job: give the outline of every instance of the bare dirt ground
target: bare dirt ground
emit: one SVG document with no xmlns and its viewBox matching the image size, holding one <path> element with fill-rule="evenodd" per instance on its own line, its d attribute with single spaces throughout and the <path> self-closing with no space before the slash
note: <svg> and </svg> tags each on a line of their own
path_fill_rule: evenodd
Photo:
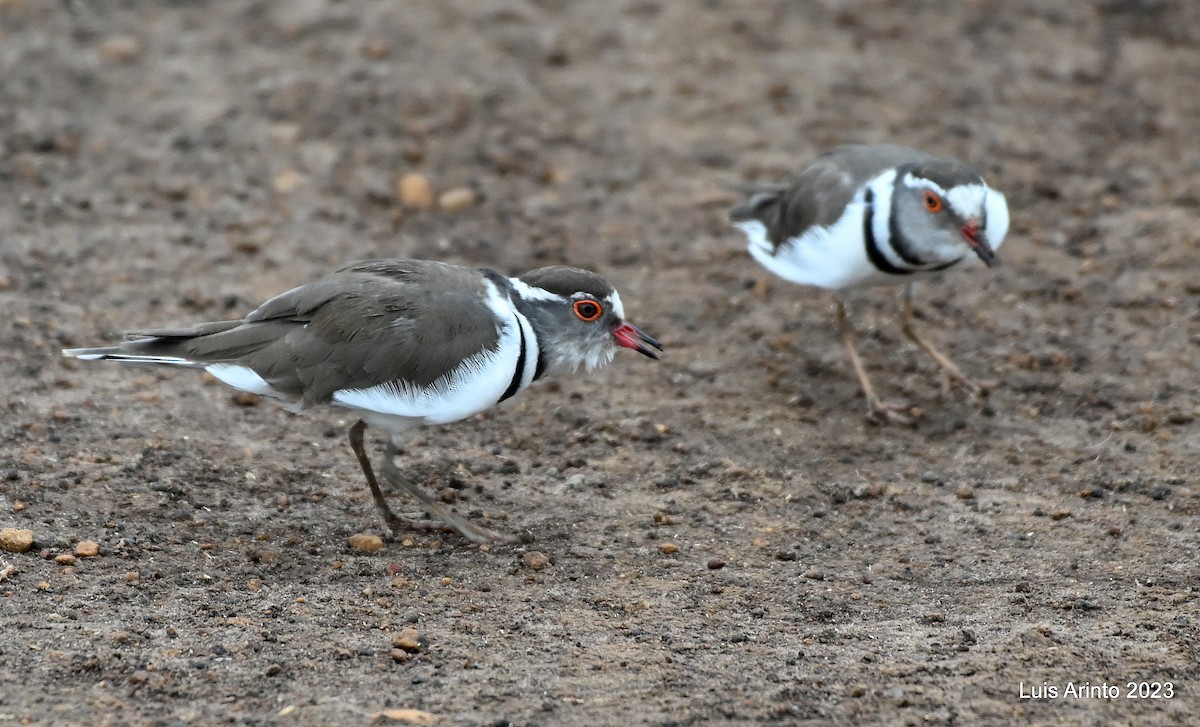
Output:
<svg viewBox="0 0 1200 727">
<path fill-rule="evenodd" d="M 32 529 L 33 550 L 0 556 L 0 724 L 346 724 L 434 718 L 436 724 L 1194 724 L 1198 693 L 1200 262 L 1200 4 L 1189 0 L 954 2 L 366 2 L 0 2 L 0 526 Z M 128 328 L 226 318 L 349 260 L 377 256 L 433 257 L 517 272 L 554 261 L 598 269 L 620 285 L 630 317 L 669 347 L 660 365 L 628 353 L 594 376 L 541 383 L 500 409 L 412 439 L 405 464 L 417 479 L 487 525 L 535 533 L 532 546 L 479 548 L 450 535 L 415 534 L 368 556 L 347 543 L 358 531 L 383 534 L 335 410 L 304 418 L 242 401 L 196 375 L 62 361 L 60 347 L 104 343 Z M 830 295 L 768 279 L 723 220 L 728 181 L 781 178 L 823 148 L 851 141 L 895 141 L 969 160 L 1009 196 L 1014 225 L 999 266 L 922 287 L 923 326 L 971 375 L 1000 382 L 986 404 L 941 392 L 938 371 L 899 334 L 897 290 L 868 290 L 854 300 L 863 353 L 885 396 L 922 407 L 917 427 L 872 427 L 834 330 Z M 394 187 L 404 173 L 425 174 L 438 194 L 461 187 L 449 209 L 405 207 Z M 1171 682 L 1173 698 L 1127 699 L 1128 682 Z M 1067 683 L 1117 686 L 1121 698 L 1070 698 Z M 395 659 L 392 638 L 413 627 L 420 651 Z M 99 556 L 67 558 L 82 540 L 99 543 Z"/>
</svg>

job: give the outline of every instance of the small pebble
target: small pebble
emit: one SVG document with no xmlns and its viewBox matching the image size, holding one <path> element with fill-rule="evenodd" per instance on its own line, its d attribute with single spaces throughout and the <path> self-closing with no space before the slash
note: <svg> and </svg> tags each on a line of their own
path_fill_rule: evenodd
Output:
<svg viewBox="0 0 1200 727">
<path fill-rule="evenodd" d="M 679 552 L 680 548 L 677 544 L 670 542 L 664 542 L 658 546 L 660 551 L 664 554 L 675 554 Z"/>
<path fill-rule="evenodd" d="M 533 570 L 539 570 L 551 564 L 548 556 L 539 551 L 529 551 L 524 554 L 522 558 L 525 566 Z"/>
<path fill-rule="evenodd" d="M 1052 520 L 1058 521 L 1072 516 L 1071 510 L 1067 508 L 1061 508 L 1054 511 L 1049 515 Z"/>
<path fill-rule="evenodd" d="M 471 206 L 476 203 L 476 195 L 474 191 L 467 187 L 459 187 L 444 192 L 439 198 L 439 205 L 443 210 L 452 212 L 461 210 Z"/>
<path fill-rule="evenodd" d="M 365 533 L 357 533 L 349 537 L 349 544 L 356 550 L 365 554 L 373 554 L 383 549 L 384 545 L 383 539 L 377 535 Z"/>
<path fill-rule="evenodd" d="M 364 56 L 373 60 L 381 60 L 387 58 L 391 53 L 391 47 L 387 41 L 382 38 L 377 37 L 368 40 L 362 51 Z"/>
<path fill-rule="evenodd" d="M 428 178 L 421 174 L 411 173 L 400 178 L 396 184 L 396 194 L 403 205 L 418 209 L 427 209 L 433 206 L 434 200 L 434 194 L 432 186 Z"/>
<path fill-rule="evenodd" d="M 717 570 L 723 568 L 726 564 L 725 562 L 719 559 L 714 558 L 707 561 L 706 565 L 709 570 Z"/>
<path fill-rule="evenodd" d="M 140 41 L 132 36 L 113 36 L 103 40 L 99 45 L 98 49 L 101 56 L 110 61 L 121 63 L 130 63 L 140 55 L 142 48 Z"/>
<path fill-rule="evenodd" d="M 301 186 L 306 182 L 306 177 L 300 172 L 292 168 L 288 168 L 283 170 L 274 177 L 272 185 L 276 192 L 283 194 L 291 193 Z"/>
<path fill-rule="evenodd" d="M 75 556 L 87 558 L 99 556 L 100 548 L 99 544 L 94 541 L 86 540 L 78 543 L 75 547 L 74 552 Z"/>
<path fill-rule="evenodd" d="M 129 583 L 137 583 L 140 579 L 140 572 L 136 571 L 130 571 L 125 574 L 124 579 Z"/>
<path fill-rule="evenodd" d="M 76 557 L 69 553 L 63 553 L 58 555 L 54 558 L 55 562 L 62 565 L 74 565 L 76 561 Z"/>
<path fill-rule="evenodd" d="M 853 496 L 857 499 L 877 499 L 885 493 L 886 489 L 885 484 L 878 482 L 873 482 L 869 484 L 862 484 L 855 486 L 852 492 Z"/>
<path fill-rule="evenodd" d="M 382 711 L 369 716 L 372 724 L 378 724 L 396 722 L 414 725 L 433 725 L 440 721 L 438 717 L 431 713 L 417 709 L 395 708 Z M 424 681 L 424 677 L 413 677 L 412 683 L 417 684 Z M 491 724 L 509 724 L 508 720 L 499 720 Z"/>
<path fill-rule="evenodd" d="M 391 651 L 392 660 L 398 663 L 402 663 L 408 661 L 410 657 L 409 653 L 400 648 L 393 648 Z"/>
<path fill-rule="evenodd" d="M 284 122 L 272 125 L 267 133 L 274 142 L 287 146 L 292 146 L 300 139 L 302 132 L 302 128 L 297 124 Z"/>
<path fill-rule="evenodd" d="M 968 486 L 961 486 L 955 492 L 955 498 L 962 500 L 970 500 L 975 498 L 976 496 L 974 489 Z"/>
<path fill-rule="evenodd" d="M 258 395 L 243 391 L 239 391 L 232 394 L 230 399 L 233 404 L 243 407 L 253 407 L 260 405 L 261 399 Z"/>
<path fill-rule="evenodd" d="M 423 647 L 421 643 L 420 632 L 415 628 L 410 626 L 405 628 L 400 632 L 393 635 L 391 642 L 393 648 L 402 650 L 409 653 L 420 653 Z"/>
<path fill-rule="evenodd" d="M 33 547 L 34 539 L 33 531 L 28 529 L 4 528 L 0 530 L 0 550 L 16 553 L 23 553 L 28 551 Z"/>
</svg>

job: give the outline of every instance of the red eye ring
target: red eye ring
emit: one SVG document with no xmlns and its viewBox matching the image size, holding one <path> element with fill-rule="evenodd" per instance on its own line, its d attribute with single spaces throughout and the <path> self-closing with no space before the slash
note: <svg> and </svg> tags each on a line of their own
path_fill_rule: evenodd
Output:
<svg viewBox="0 0 1200 727">
<path fill-rule="evenodd" d="M 573 305 L 573 309 L 577 317 L 586 322 L 593 322 L 600 318 L 604 312 L 602 307 L 598 302 L 591 300 L 585 299 L 576 301 Z"/>
<path fill-rule="evenodd" d="M 932 213 L 940 212 L 943 209 L 944 205 L 942 198 L 932 191 L 926 190 L 923 195 L 924 206 L 926 210 Z"/>
</svg>

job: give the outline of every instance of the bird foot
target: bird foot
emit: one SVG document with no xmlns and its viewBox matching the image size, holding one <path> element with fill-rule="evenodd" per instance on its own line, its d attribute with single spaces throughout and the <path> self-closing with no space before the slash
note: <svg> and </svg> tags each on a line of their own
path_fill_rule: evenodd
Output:
<svg viewBox="0 0 1200 727">
<path fill-rule="evenodd" d="M 942 393 L 947 397 L 956 385 L 962 387 L 972 398 L 981 399 L 987 398 L 992 390 L 997 389 L 999 381 L 976 381 L 961 375 L 956 376 L 948 371 L 942 381 Z"/>
<path fill-rule="evenodd" d="M 867 419 L 870 423 L 878 425 L 887 424 L 895 424 L 905 426 L 913 426 L 923 415 L 923 411 L 917 406 L 905 406 L 886 403 L 878 399 L 868 399 Z"/>
<path fill-rule="evenodd" d="M 471 542 L 478 544 L 520 544 L 532 542 L 532 537 L 529 533 L 514 534 L 498 532 L 472 523 L 456 513 L 444 504 L 435 499 L 419 487 L 405 479 L 395 466 L 391 450 L 383 461 L 382 471 L 384 478 L 411 496 L 420 501 L 426 511 L 434 516 L 438 520 L 411 520 L 397 516 L 384 505 L 377 501 L 386 525 L 397 535 L 415 524 L 417 529 L 430 531 L 456 532 Z"/>
<path fill-rule="evenodd" d="M 457 533 L 471 542 L 478 544 L 527 544 L 534 541 L 531 533 L 506 533 L 479 526 L 454 514 L 453 520 L 417 519 L 385 514 L 383 519 L 395 538 L 401 538 L 404 533 L 413 531 L 428 532 Z"/>
</svg>

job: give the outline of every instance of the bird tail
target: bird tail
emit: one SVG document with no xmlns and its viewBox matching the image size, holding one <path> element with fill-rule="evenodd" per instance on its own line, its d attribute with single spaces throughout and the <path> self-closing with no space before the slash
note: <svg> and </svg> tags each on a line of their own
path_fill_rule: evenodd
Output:
<svg viewBox="0 0 1200 727">
<path fill-rule="evenodd" d="M 135 365 L 163 365 L 202 368 L 211 362 L 196 359 L 185 354 L 185 346 L 195 339 L 229 330 L 241 324 L 241 321 L 224 321 L 204 324 L 191 328 L 157 329 L 130 332 L 125 335 L 129 339 L 117 345 L 98 347 L 65 349 L 61 352 L 63 356 L 84 360 L 106 360 Z"/>
<path fill-rule="evenodd" d="M 147 365 L 170 365 L 188 367 L 199 367 L 204 365 L 184 358 L 175 356 L 140 354 L 131 353 L 122 346 L 65 349 L 61 352 L 63 356 L 84 360 L 104 360 L 115 361 L 128 364 Z"/>
<path fill-rule="evenodd" d="M 789 187 L 784 184 L 756 183 L 732 183 L 729 188 L 748 196 L 746 201 L 731 208 L 728 213 L 729 218 L 732 223 L 755 221 L 763 221 L 772 214 L 772 208 L 778 206 L 783 194 Z"/>
</svg>

